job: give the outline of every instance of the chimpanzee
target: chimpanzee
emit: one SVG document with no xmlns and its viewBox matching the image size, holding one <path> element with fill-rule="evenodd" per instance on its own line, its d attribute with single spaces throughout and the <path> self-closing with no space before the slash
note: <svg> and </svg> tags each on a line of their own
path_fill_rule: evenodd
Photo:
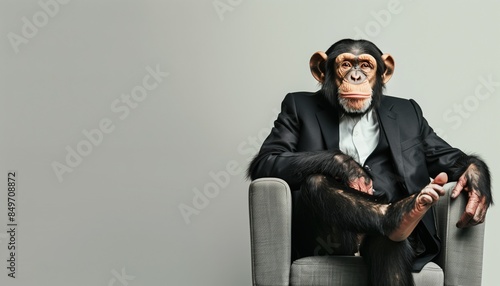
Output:
<svg viewBox="0 0 500 286">
<path fill-rule="evenodd" d="M 443 185 L 450 180 L 458 182 L 452 193 L 453 199 L 463 192 L 468 192 L 469 199 L 464 213 L 457 223 L 457 227 L 468 227 L 484 222 L 487 210 L 492 202 L 490 175 L 487 165 L 477 155 L 467 155 L 459 149 L 452 147 L 437 135 L 426 121 L 416 101 L 382 95 L 385 84 L 392 76 L 395 65 L 392 55 L 382 53 L 371 41 L 344 39 L 335 43 L 325 52 L 317 52 L 310 58 L 310 68 L 314 77 L 322 86 L 317 92 L 297 92 L 286 95 L 274 127 L 248 168 L 248 176 L 252 179 L 263 177 L 278 177 L 287 181 L 293 191 L 292 245 L 294 259 L 314 255 L 318 236 L 333 236 L 337 244 L 332 254 L 354 255 L 359 252 L 368 264 L 370 285 L 414 285 L 411 271 L 418 271 L 438 254 L 441 246 L 437 237 L 433 212 L 428 210 L 444 195 Z"/>
</svg>

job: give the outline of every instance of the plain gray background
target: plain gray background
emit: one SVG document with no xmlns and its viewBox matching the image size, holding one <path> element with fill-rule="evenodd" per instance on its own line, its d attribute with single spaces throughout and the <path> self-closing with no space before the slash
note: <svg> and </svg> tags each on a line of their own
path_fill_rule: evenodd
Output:
<svg viewBox="0 0 500 286">
<path fill-rule="evenodd" d="M 0 198 L 0 285 L 207 285 L 251 285 L 246 169 L 248 162 L 268 133 L 286 93 L 301 90 L 314 91 L 319 87 L 309 73 L 308 59 L 316 50 L 325 50 L 334 42 L 345 37 L 370 39 L 396 59 L 395 74 L 387 86 L 386 94 L 415 99 L 420 104 L 428 121 L 449 143 L 465 151 L 479 153 L 490 165 L 496 190 L 500 164 L 497 150 L 500 92 L 498 13 L 500 6 L 497 1 L 252 1 L 248 0 L 192 1 L 112 1 L 0 0 L 0 7 L 1 167 L 4 185 Z M 7 201 L 6 179 L 8 170 L 18 171 L 17 210 L 17 279 L 7 277 Z M 497 207 L 492 207 L 487 218 L 483 285 L 495 285 L 497 276 L 495 264 L 500 253 L 496 240 L 499 215 Z"/>
</svg>

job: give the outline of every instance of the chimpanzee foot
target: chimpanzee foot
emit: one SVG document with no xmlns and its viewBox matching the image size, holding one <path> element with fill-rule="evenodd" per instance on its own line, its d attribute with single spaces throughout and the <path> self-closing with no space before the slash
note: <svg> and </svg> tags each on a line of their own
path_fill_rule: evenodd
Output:
<svg viewBox="0 0 500 286">
<path fill-rule="evenodd" d="M 448 180 L 447 174 L 443 172 L 437 175 L 434 180 L 419 193 L 396 203 L 393 207 L 404 209 L 400 223 L 388 236 L 392 241 L 404 241 L 412 232 L 428 210 L 439 200 L 440 196 L 444 196 L 445 192 L 443 186 Z M 401 204 L 400 207 L 396 205 Z"/>
</svg>

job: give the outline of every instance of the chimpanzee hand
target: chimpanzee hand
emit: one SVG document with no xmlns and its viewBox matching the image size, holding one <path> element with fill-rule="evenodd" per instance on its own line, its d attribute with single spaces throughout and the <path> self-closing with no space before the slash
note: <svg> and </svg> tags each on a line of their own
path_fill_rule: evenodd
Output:
<svg viewBox="0 0 500 286">
<path fill-rule="evenodd" d="M 373 186 L 371 178 L 365 174 L 357 177 L 353 179 L 350 179 L 349 184 L 348 182 L 349 187 L 368 194 L 373 195 Z M 362 167 L 361 170 L 363 170 Z"/>
<path fill-rule="evenodd" d="M 363 167 L 361 166 L 351 157 L 342 153 L 334 155 L 334 158 L 341 170 L 337 170 L 336 174 L 333 174 L 336 179 L 341 181 L 346 184 L 350 187 L 359 191 L 372 195 L 373 193 L 373 188 L 372 179 Z"/>
<path fill-rule="evenodd" d="M 479 224 L 484 222 L 488 207 L 491 203 L 491 193 L 489 189 L 489 173 L 485 175 L 475 164 L 470 164 L 463 174 L 460 177 L 455 187 L 452 192 L 451 197 L 454 198 L 458 197 L 460 193 L 464 191 L 468 193 L 469 198 L 464 212 L 456 225 L 458 228 L 464 228 Z M 487 180 L 488 184 L 484 184 L 485 180 Z"/>
</svg>

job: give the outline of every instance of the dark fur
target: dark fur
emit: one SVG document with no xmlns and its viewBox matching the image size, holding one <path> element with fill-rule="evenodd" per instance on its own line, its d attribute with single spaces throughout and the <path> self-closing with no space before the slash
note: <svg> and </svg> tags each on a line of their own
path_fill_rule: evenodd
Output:
<svg viewBox="0 0 500 286">
<path fill-rule="evenodd" d="M 322 225 L 327 226 L 323 231 L 334 233 L 340 243 L 336 252 L 351 255 L 358 251 L 358 234 L 367 234 L 362 241 L 360 251 L 368 265 L 370 285 L 388 285 L 409 286 L 414 285 L 411 272 L 414 253 L 408 241 L 394 242 L 385 236 L 391 233 L 401 222 L 403 215 L 412 209 L 415 204 L 416 194 L 392 204 L 388 208 L 385 214 L 379 209 L 382 203 L 375 201 L 373 196 L 358 191 L 350 188 L 343 182 L 326 175 L 311 175 L 306 180 L 301 189 L 302 199 L 307 207 L 311 210 Z"/>
<path fill-rule="evenodd" d="M 385 216 L 377 209 L 384 203 L 378 201 L 371 195 L 366 194 L 349 187 L 343 182 L 325 175 L 313 175 L 308 177 L 301 190 L 304 201 L 321 220 L 328 225 L 332 225 L 339 229 L 356 233 L 387 235 L 394 231 L 401 221 L 403 214 L 409 212 L 415 204 L 416 194 L 389 205 Z"/>
<path fill-rule="evenodd" d="M 355 160 L 338 150 L 329 150 L 327 151 L 316 151 L 296 153 L 294 158 L 291 164 L 293 171 L 292 177 L 300 178 L 298 180 L 303 182 L 310 174 L 321 174 L 326 175 L 344 182 L 348 182 L 362 176 L 366 182 L 371 181 L 371 177 Z M 247 178 L 254 179 L 252 172 L 252 170 L 255 170 L 259 161 L 254 159 L 251 162 L 247 170 Z"/>
<path fill-rule="evenodd" d="M 367 235 L 364 239 L 360 249 L 361 254 L 364 258 L 368 265 L 368 273 L 370 278 L 369 285 L 378 286 L 413 286 L 414 284 L 412 273 L 411 273 L 414 256 L 412 248 L 408 240 L 397 242 L 392 241 L 385 236 L 375 235 Z"/>
<path fill-rule="evenodd" d="M 485 162 L 478 156 L 474 155 L 466 155 L 457 160 L 456 164 L 456 169 L 453 175 L 454 178 L 458 178 L 467 171 L 468 168 L 472 165 L 477 168 L 477 172 L 467 172 L 466 176 L 467 178 L 467 188 L 471 190 L 474 189 L 479 191 L 481 196 L 486 197 L 486 202 L 488 206 L 493 204 L 493 200 L 491 190 L 491 177 L 489 169 Z"/>
<path fill-rule="evenodd" d="M 333 151 L 303 152 L 300 156 L 296 157 L 292 164 L 294 165 L 295 175 L 299 177 L 301 181 L 302 181 L 312 174 L 321 174 L 329 176 L 338 180 L 339 181 L 346 183 L 362 176 L 367 182 L 372 180 L 369 174 L 351 157 L 338 150 Z"/>
</svg>

